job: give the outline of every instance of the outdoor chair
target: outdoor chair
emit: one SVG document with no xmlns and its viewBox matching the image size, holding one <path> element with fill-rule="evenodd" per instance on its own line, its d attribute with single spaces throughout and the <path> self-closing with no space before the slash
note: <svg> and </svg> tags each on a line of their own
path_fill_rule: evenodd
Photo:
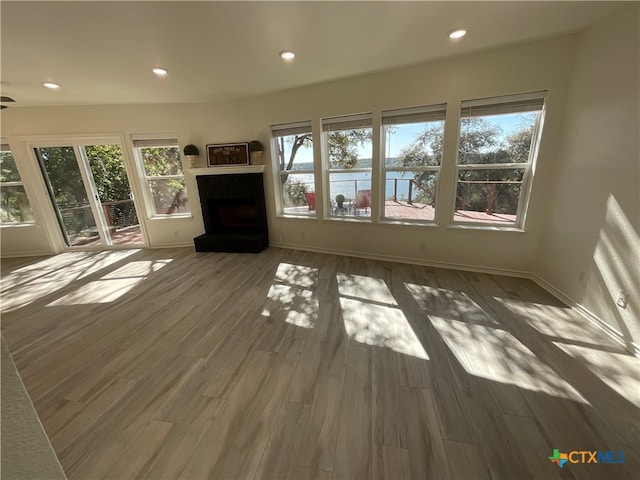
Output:
<svg viewBox="0 0 640 480">
<path fill-rule="evenodd" d="M 305 195 L 309 210 L 310 211 L 315 211 L 316 209 L 315 197 L 315 193 L 313 192 L 306 192 Z"/>
<path fill-rule="evenodd" d="M 358 190 L 356 198 L 356 210 L 364 209 L 366 214 L 368 210 L 371 206 L 371 190 L 369 189 L 367 190 Z"/>
</svg>

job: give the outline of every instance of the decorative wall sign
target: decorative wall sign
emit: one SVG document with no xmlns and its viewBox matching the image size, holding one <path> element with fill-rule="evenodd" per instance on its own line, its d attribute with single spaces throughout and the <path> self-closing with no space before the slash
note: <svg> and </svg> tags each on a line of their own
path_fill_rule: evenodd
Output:
<svg viewBox="0 0 640 480">
<path fill-rule="evenodd" d="M 208 165 L 209 167 L 235 165 L 249 165 L 249 152 L 248 143 L 236 143 L 232 144 L 206 144 Z"/>
</svg>

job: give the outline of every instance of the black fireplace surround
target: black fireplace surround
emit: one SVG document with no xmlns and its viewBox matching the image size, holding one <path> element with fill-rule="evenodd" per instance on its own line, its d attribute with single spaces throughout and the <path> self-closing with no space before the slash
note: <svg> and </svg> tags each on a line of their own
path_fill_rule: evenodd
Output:
<svg viewBox="0 0 640 480">
<path fill-rule="evenodd" d="M 263 173 L 245 173 L 241 174 L 203 175 L 196 176 L 205 229 L 205 234 L 194 238 L 196 252 L 235 252 L 258 253 L 267 247 L 269 243 L 263 181 Z"/>
</svg>

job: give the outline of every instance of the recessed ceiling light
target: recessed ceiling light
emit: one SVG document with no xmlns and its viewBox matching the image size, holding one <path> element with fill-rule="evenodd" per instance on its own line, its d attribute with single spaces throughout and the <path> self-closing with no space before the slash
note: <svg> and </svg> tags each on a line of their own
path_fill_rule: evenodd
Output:
<svg viewBox="0 0 640 480">
<path fill-rule="evenodd" d="M 288 61 L 290 61 L 294 59 L 295 57 L 295 53 L 291 51 L 285 50 L 278 53 L 283 60 Z"/>
<path fill-rule="evenodd" d="M 168 72 L 166 69 L 158 67 L 152 69 L 153 73 L 159 76 L 164 76 L 168 74 Z"/>
<path fill-rule="evenodd" d="M 467 30 L 465 29 L 457 29 L 449 33 L 449 38 L 454 39 L 458 39 L 463 37 L 467 34 Z"/>
<path fill-rule="evenodd" d="M 56 89 L 60 88 L 60 85 L 57 84 L 52 82 L 45 82 L 44 81 L 43 86 L 50 89 Z"/>
</svg>

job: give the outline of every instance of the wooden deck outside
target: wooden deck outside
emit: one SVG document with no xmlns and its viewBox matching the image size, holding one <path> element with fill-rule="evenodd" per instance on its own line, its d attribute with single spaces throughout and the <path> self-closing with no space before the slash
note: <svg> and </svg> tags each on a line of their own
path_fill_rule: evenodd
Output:
<svg viewBox="0 0 640 480">
<path fill-rule="evenodd" d="M 388 200 L 385 203 L 385 217 L 389 219 L 433 221 L 435 217 L 435 208 L 431 206 L 418 203 L 408 204 L 407 202 Z M 516 220 L 516 215 L 500 214 L 495 213 L 491 215 L 484 212 L 468 211 L 455 211 L 454 218 L 455 222 L 483 223 L 500 224 L 514 224 Z M 286 208 L 284 213 L 295 215 L 306 215 L 315 213 L 306 206 Z M 366 210 L 359 210 L 354 213 L 356 217 L 366 217 L 370 216 L 371 209 Z M 354 216 L 353 214 L 346 216 Z"/>
<path fill-rule="evenodd" d="M 144 239 L 139 225 L 131 225 L 133 226 L 118 228 L 110 232 L 111 239 L 113 245 L 144 245 Z M 101 245 L 101 241 L 97 233 L 95 237 L 88 238 L 85 240 L 77 240 L 74 242 L 74 246 L 97 246 Z"/>
</svg>

